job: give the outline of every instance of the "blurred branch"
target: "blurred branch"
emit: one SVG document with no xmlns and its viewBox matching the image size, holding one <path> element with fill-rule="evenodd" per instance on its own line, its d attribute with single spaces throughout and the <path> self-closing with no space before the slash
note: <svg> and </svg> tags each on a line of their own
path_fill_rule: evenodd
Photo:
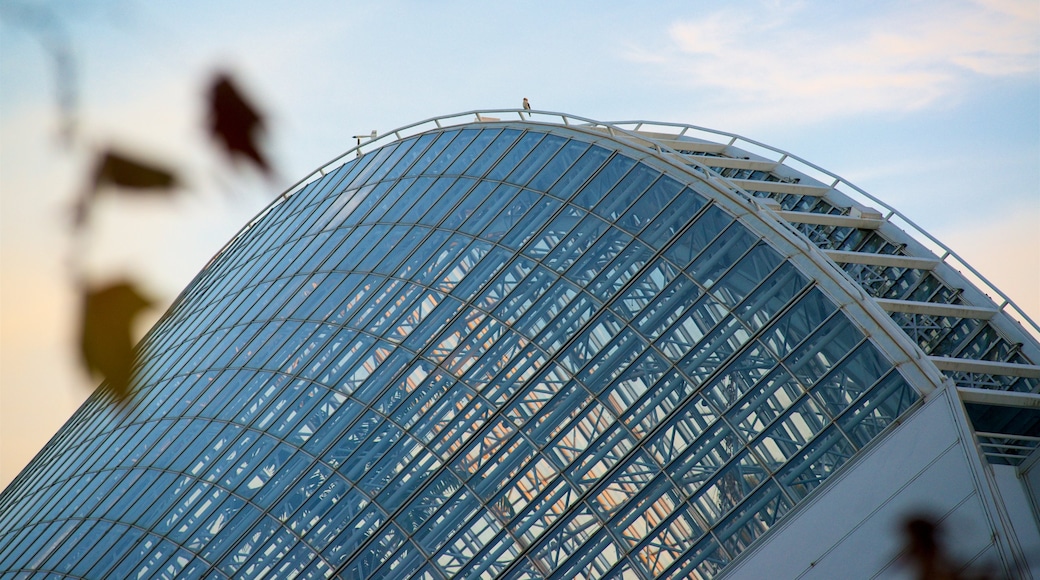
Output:
<svg viewBox="0 0 1040 580">
<path fill-rule="evenodd" d="M 25 30 L 38 40 L 44 50 L 54 63 L 55 86 L 59 115 L 59 139 L 64 146 L 71 146 L 77 133 L 77 113 L 78 103 L 77 68 L 68 34 L 62 21 L 47 5 L 9 2 L 0 3 L 0 20 Z"/>
</svg>

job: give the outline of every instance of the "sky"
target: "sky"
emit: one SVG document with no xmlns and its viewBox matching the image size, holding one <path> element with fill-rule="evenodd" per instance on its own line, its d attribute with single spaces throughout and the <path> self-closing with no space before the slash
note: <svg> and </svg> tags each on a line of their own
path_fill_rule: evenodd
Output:
<svg viewBox="0 0 1040 580">
<path fill-rule="evenodd" d="M 132 279 L 158 304 L 139 325 L 142 335 L 202 267 L 244 224 L 284 190 L 354 145 L 351 135 L 384 132 L 428 118 L 478 109 L 515 108 L 527 97 L 535 108 L 605 121 L 645 120 L 686 123 L 730 132 L 780 148 L 830 170 L 893 206 L 958 253 L 1034 318 L 1040 321 L 1040 4 L 1034 0 L 883 0 L 868 2 L 737 0 L 511 2 L 390 0 L 378 2 L 202 2 L 9 0 L 0 5 L 0 489 L 10 481 L 82 403 L 99 381 L 78 368 L 76 280 Z M 203 94 L 216 71 L 229 71 L 266 115 L 265 144 L 277 170 L 272 179 L 229 161 L 205 138 Z M 112 146 L 173 168 L 185 184 L 172 199 L 103 199 L 92 211 L 87 233 L 72 234 L 69 208 L 88 182 L 94 156 Z M 64 140 L 61 87 L 73 88 L 75 130 Z M 66 47 L 72 74 L 58 75 L 53 47 Z"/>
</svg>

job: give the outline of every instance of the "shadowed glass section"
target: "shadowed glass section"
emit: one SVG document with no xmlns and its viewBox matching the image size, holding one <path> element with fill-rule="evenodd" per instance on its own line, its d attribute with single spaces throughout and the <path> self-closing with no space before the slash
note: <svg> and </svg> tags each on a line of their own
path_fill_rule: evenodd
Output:
<svg viewBox="0 0 1040 580">
<path fill-rule="evenodd" d="M 713 577 L 906 410 L 919 398 L 889 361 L 803 273 L 713 200 L 715 192 L 691 175 L 663 171 L 576 130 L 485 126 L 441 130 L 401 140 L 346 163 L 275 206 L 214 259 L 146 338 L 139 391 L 125 413 L 94 396 L 0 499 L 0 572 L 42 571 L 86 577 L 225 578 L 296 577 L 388 578 Z"/>
</svg>

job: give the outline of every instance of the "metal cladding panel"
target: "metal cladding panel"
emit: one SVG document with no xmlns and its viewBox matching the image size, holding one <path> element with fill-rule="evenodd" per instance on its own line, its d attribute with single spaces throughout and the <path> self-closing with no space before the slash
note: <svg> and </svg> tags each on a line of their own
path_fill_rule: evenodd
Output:
<svg viewBox="0 0 1040 580">
<path fill-rule="evenodd" d="M 836 305 L 809 255 L 794 261 L 732 212 L 708 182 L 592 132 L 529 124 L 476 124 L 411 136 L 354 159 L 275 204 L 209 264 L 145 339 L 140 384 L 131 409 L 114 408 L 103 393 L 92 398 L 0 498 L 0 573 L 36 570 L 91 577 L 254 577 L 433 578 L 460 577 L 716 577 L 920 400 L 882 344 L 855 321 L 868 318 L 848 294 Z"/>
</svg>

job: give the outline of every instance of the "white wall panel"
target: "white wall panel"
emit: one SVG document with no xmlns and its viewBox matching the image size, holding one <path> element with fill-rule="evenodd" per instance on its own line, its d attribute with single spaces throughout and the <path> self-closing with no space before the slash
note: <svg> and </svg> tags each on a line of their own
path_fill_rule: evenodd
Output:
<svg viewBox="0 0 1040 580">
<path fill-rule="evenodd" d="M 1040 577 L 1040 534 L 1035 513 L 1026 489 L 1027 475 L 1019 476 L 1017 468 L 1012 466 L 998 466 L 993 466 L 994 480 L 1004 503 L 1019 546 L 1034 577 Z M 1040 476 L 1040 467 L 1035 466 L 1031 469 L 1033 474 Z"/>
<path fill-rule="evenodd" d="M 944 530 L 957 557 L 965 560 L 994 557 L 998 552 L 985 553 L 991 545 L 994 530 L 979 492 L 969 454 L 975 454 L 972 442 L 965 448 L 955 406 L 951 406 L 947 390 L 942 389 L 861 457 L 821 488 L 820 493 L 774 530 L 762 545 L 731 566 L 724 578 L 870 578 L 881 573 L 887 578 L 910 577 L 906 568 L 894 562 L 903 546 L 902 523 L 908 515 L 923 513 L 946 520 Z"/>
</svg>

